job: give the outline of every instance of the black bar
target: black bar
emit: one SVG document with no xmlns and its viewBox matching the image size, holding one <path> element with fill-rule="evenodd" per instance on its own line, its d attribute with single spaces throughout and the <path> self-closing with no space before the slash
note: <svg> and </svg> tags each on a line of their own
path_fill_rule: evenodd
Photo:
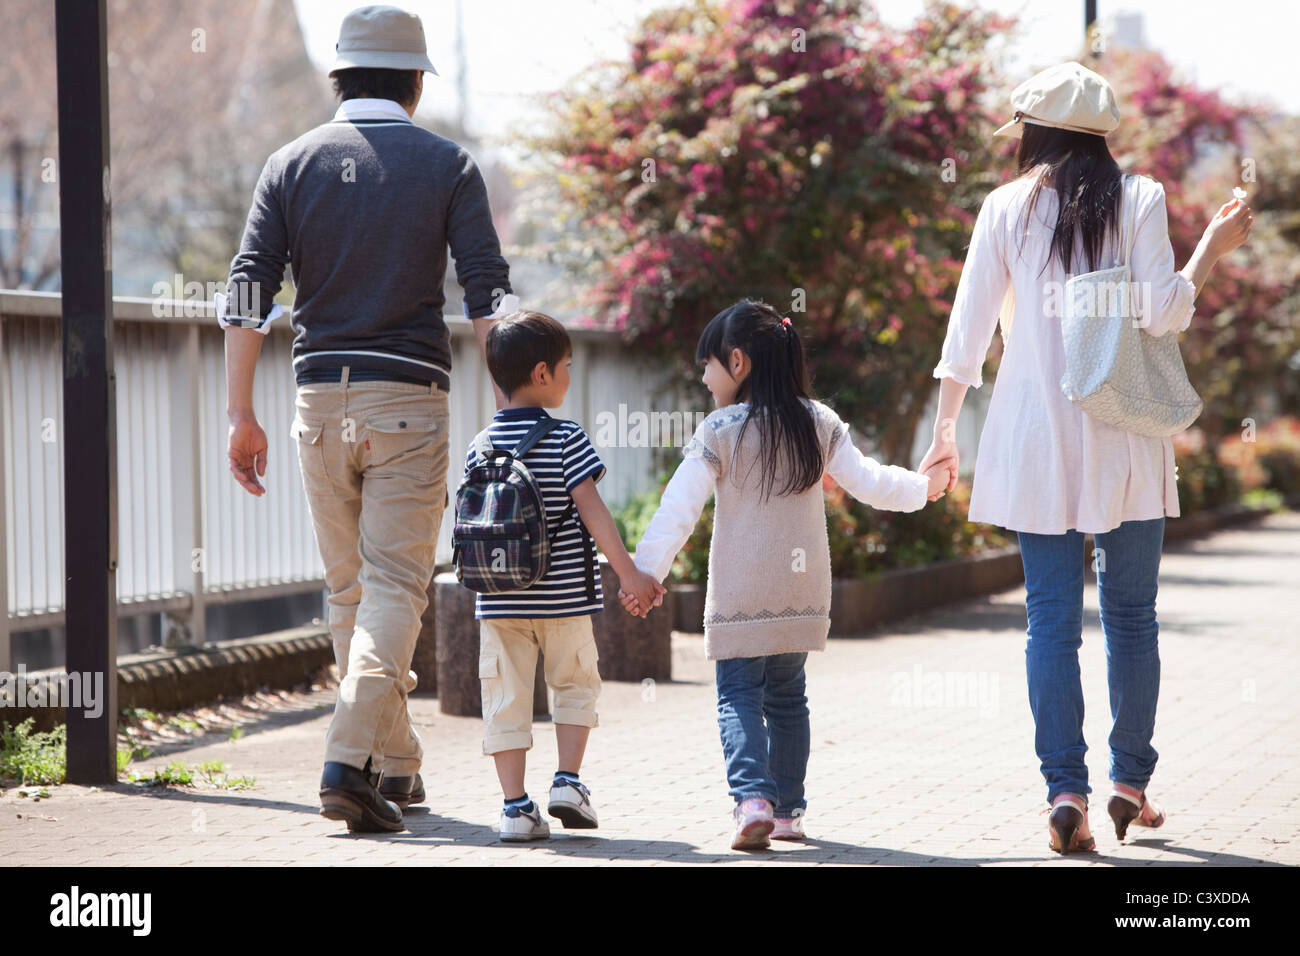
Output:
<svg viewBox="0 0 1300 956">
<path fill-rule="evenodd" d="M 67 707 L 67 780 L 77 784 L 115 783 L 117 717 L 116 612 L 117 514 L 109 175 L 109 129 L 105 0 L 56 0 L 56 37 L 62 310 L 66 667 L 69 674 L 101 682 L 101 712 L 92 718 L 84 708 Z"/>
<path fill-rule="evenodd" d="M 1085 43 L 1090 46 L 1092 40 L 1091 29 L 1097 18 L 1097 0 L 1085 0 Z"/>
</svg>

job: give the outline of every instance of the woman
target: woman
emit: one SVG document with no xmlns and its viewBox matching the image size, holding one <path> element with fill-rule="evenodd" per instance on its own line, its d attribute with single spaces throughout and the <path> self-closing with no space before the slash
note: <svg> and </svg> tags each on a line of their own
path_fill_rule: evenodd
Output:
<svg viewBox="0 0 1300 956">
<path fill-rule="evenodd" d="M 1014 322 L 1003 321 L 1006 346 L 980 442 L 969 517 L 1017 531 L 1025 574 L 1028 618 L 1027 674 L 1036 748 L 1048 789 L 1050 848 L 1062 853 L 1095 848 L 1087 817 L 1088 777 L 1082 728 L 1084 710 L 1077 651 L 1082 631 L 1083 535 L 1094 534 L 1101 619 L 1105 635 L 1113 728 L 1109 740 L 1113 791 L 1107 808 L 1122 841 L 1129 824 L 1159 827 L 1165 816 L 1145 795 L 1158 756 L 1151 744 L 1159 682 L 1155 601 L 1165 516 L 1179 516 L 1172 440 L 1145 437 L 1104 424 L 1073 406 L 1058 387 L 1066 364 L 1060 323 L 1061 293 L 1067 276 L 1109 267 L 1116 262 L 1121 173 L 1104 140 L 1120 120 L 1112 90 L 1103 78 L 1073 62 L 1040 72 L 1012 93 L 1015 118 L 996 132 L 1019 137 L 1016 179 L 990 193 L 978 215 L 935 377 L 942 379 L 933 442 L 919 468 L 946 461 L 955 484 L 958 458 L 954 428 L 967 387 L 980 387 L 982 365 L 1007 292 L 1014 294 Z M 1142 177 L 1130 189 L 1136 223 L 1130 262 L 1146 335 L 1175 335 L 1189 327 L 1197 294 L 1218 259 L 1247 239 L 1253 219 L 1244 202 L 1221 207 L 1182 272 L 1175 271 L 1163 187 Z"/>
</svg>

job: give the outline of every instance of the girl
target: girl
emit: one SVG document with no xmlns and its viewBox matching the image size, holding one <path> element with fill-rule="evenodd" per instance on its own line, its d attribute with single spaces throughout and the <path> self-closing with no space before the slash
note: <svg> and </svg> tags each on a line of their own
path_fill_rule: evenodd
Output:
<svg viewBox="0 0 1300 956">
<path fill-rule="evenodd" d="M 735 800 L 733 849 L 765 849 L 770 840 L 803 838 L 804 784 L 810 741 L 804 669 L 807 652 L 824 649 L 829 628 L 831 578 L 822 479 L 826 473 L 856 498 L 877 508 L 914 512 L 942 495 L 950 479 L 947 464 L 935 464 L 925 476 L 864 457 L 851 442 L 845 422 L 810 394 L 802 344 L 791 322 L 766 304 L 744 300 L 716 315 L 702 333 L 695 356 L 718 408 L 699 425 L 636 551 L 635 564 L 662 582 L 711 494 L 716 496 L 704 620 L 706 657 L 716 661 L 718 719 L 730 791 Z M 620 598 L 630 612 L 644 615 L 648 610 L 620 591 Z"/>
<path fill-rule="evenodd" d="M 942 379 L 932 446 L 921 463 L 958 460 L 951 438 L 967 387 L 980 387 L 982 366 L 1005 295 L 1012 291 L 1014 312 L 978 452 L 968 518 L 1017 531 L 1027 591 L 1027 676 L 1036 747 L 1050 805 L 1049 847 L 1059 853 L 1096 848 L 1087 817 L 1088 780 L 1078 649 L 1081 643 L 1084 533 L 1093 533 L 1101 620 L 1106 642 L 1111 711 L 1109 812 L 1121 841 L 1130 824 L 1158 828 L 1166 817 L 1145 793 L 1157 760 L 1152 741 L 1160 676 L 1155 603 L 1165 517 L 1179 515 L 1172 441 L 1130 433 L 1090 417 L 1066 399 L 1059 386 L 1066 364 L 1060 317 L 1051 297 L 1070 275 L 1109 267 L 1116 259 L 1122 178 L 1104 138 L 1120 121 L 1112 89 L 1102 77 L 1074 62 L 1043 70 L 1012 93 L 1015 118 L 996 132 L 1019 138 L 1016 179 L 990 193 L 977 217 L 935 377 Z M 1175 271 L 1163 187 L 1139 177 L 1129 190 L 1137 225 L 1129 258 L 1131 280 L 1144 290 L 1140 328 L 1150 336 L 1176 335 L 1191 323 L 1195 299 L 1218 258 L 1245 241 L 1254 218 L 1245 204 L 1221 207 L 1183 271 Z"/>
</svg>

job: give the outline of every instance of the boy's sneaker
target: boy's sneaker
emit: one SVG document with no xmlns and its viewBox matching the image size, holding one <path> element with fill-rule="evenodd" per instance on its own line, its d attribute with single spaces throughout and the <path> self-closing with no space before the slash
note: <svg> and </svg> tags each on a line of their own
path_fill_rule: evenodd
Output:
<svg viewBox="0 0 1300 956">
<path fill-rule="evenodd" d="M 766 798 L 750 798 L 741 802 L 734 810 L 735 830 L 731 846 L 736 850 L 766 849 L 770 846 L 769 834 L 774 830 L 774 807 Z"/>
<path fill-rule="evenodd" d="M 581 783 L 558 775 L 554 779 L 549 796 L 548 813 L 562 822 L 565 827 L 577 829 L 598 828 L 597 814 L 590 800 L 590 793 L 587 787 Z"/>
<path fill-rule="evenodd" d="M 774 817 L 774 828 L 771 834 L 771 839 L 796 841 L 805 839 L 805 834 L 803 817 L 805 812 L 801 807 L 793 811 L 790 817 Z"/>
<path fill-rule="evenodd" d="M 526 810 L 518 805 L 513 805 L 503 808 L 500 820 L 499 837 L 503 842 L 525 842 L 549 838 L 550 832 L 548 823 L 542 819 L 540 811 L 535 802 L 530 801 Z"/>
</svg>

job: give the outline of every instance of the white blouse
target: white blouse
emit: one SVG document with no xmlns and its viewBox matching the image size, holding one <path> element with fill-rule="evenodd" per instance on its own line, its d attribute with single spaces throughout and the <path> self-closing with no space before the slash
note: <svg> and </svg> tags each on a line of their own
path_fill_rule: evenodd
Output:
<svg viewBox="0 0 1300 956">
<path fill-rule="evenodd" d="M 1055 257 L 1044 270 L 1057 213 L 1056 192 L 1044 186 L 1029 224 L 1022 218 L 1033 179 L 1019 179 L 993 190 L 982 205 L 975 224 L 935 377 L 951 378 L 977 389 L 982 383 L 981 371 L 1008 288 L 1014 292 L 1014 312 L 978 449 L 969 510 L 969 519 L 1029 533 L 1105 532 L 1125 521 L 1179 516 L 1173 441 L 1131 433 L 1097 421 L 1073 405 L 1059 390 L 1065 364 L 1060 318 L 1065 272 Z M 1139 296 L 1147 335 L 1177 334 L 1189 326 L 1194 309 L 1194 286 L 1176 270 L 1169 236 L 1164 191 L 1160 184 L 1143 176 L 1137 183 L 1136 229 L 1130 261 L 1131 279 L 1150 296 Z M 1108 232 L 1098 269 L 1115 264 L 1117 237 Z"/>
</svg>

